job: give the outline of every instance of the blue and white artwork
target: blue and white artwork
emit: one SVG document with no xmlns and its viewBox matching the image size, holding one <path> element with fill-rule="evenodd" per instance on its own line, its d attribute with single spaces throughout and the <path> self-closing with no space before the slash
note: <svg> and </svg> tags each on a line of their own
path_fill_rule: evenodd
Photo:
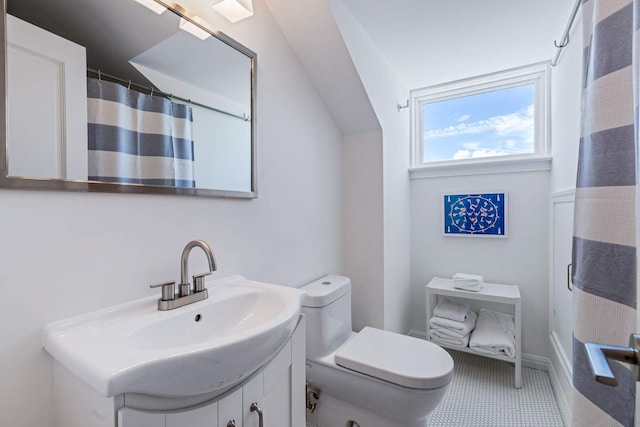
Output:
<svg viewBox="0 0 640 427">
<path fill-rule="evenodd" d="M 506 237 L 506 193 L 500 193 L 444 194 L 444 235 Z"/>
</svg>

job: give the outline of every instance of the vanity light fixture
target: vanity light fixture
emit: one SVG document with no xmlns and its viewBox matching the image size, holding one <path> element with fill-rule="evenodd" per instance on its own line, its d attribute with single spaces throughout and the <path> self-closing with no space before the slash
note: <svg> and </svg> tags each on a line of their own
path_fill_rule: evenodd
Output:
<svg viewBox="0 0 640 427">
<path fill-rule="evenodd" d="M 159 15 L 166 11 L 166 7 L 159 3 L 154 0 L 134 0 L 138 3 L 146 7 Z"/>
<path fill-rule="evenodd" d="M 231 22 L 235 23 L 241 20 L 253 16 L 253 9 L 252 0 L 224 0 L 212 6 L 215 10 L 221 14 Z"/>
<path fill-rule="evenodd" d="M 193 23 L 181 17 L 179 26 L 182 30 L 186 31 L 202 40 L 204 40 L 212 36 L 211 34 Z M 197 16 L 191 16 L 190 19 L 205 27 L 208 27 L 208 24 L 202 19 Z"/>
</svg>

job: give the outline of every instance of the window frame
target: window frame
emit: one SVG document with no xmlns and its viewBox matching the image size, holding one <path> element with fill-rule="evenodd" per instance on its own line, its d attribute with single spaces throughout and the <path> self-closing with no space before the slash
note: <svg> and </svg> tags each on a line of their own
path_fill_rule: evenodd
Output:
<svg viewBox="0 0 640 427">
<path fill-rule="evenodd" d="M 551 160 L 549 107 L 550 97 L 549 79 L 550 65 L 548 61 L 527 66 L 423 88 L 412 90 L 410 94 L 411 136 L 411 161 L 410 174 L 411 178 L 419 178 L 437 176 L 448 176 L 538 170 L 551 170 Z M 503 89 L 526 85 L 534 83 L 534 152 L 532 153 L 426 162 L 422 161 L 424 152 L 423 129 L 423 105 Z"/>
</svg>

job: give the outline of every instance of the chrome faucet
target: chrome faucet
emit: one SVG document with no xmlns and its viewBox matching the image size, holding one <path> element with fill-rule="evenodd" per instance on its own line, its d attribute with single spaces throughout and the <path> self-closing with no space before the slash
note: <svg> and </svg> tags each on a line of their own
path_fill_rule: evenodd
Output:
<svg viewBox="0 0 640 427">
<path fill-rule="evenodd" d="M 168 282 L 150 286 L 151 288 L 162 287 L 162 296 L 158 301 L 158 310 L 170 310 L 208 298 L 208 292 L 205 286 L 205 277 L 217 270 L 215 258 L 213 252 L 208 244 L 201 240 L 195 240 L 188 243 L 183 250 L 181 257 L 181 275 L 178 294 L 175 293 L 175 281 Z M 188 281 L 188 259 L 192 249 L 198 246 L 205 252 L 209 266 L 209 271 L 193 276 L 193 289 Z"/>
<path fill-rule="evenodd" d="M 212 251 L 212 250 L 208 244 L 201 240 L 193 240 L 187 244 L 183 250 L 181 257 L 181 281 L 179 287 L 179 292 L 181 297 L 189 295 L 189 294 L 203 291 L 204 287 L 199 290 L 200 285 L 204 286 L 204 278 L 206 276 L 217 270 L 215 258 Z M 190 289 L 190 285 L 188 281 L 188 259 L 192 249 L 196 247 L 200 247 L 205 252 L 209 266 L 210 271 L 208 272 L 193 276 L 194 282 L 194 287 Z M 198 280 L 201 277 L 202 281 Z"/>
</svg>

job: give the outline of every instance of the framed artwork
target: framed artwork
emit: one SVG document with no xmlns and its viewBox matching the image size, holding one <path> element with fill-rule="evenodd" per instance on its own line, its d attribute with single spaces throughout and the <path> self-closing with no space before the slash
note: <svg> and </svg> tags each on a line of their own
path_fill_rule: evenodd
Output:
<svg viewBox="0 0 640 427">
<path fill-rule="evenodd" d="M 443 194 L 444 231 L 443 236 L 470 236 L 499 237 L 503 238 L 507 237 L 507 192 L 487 193 Z"/>
</svg>

